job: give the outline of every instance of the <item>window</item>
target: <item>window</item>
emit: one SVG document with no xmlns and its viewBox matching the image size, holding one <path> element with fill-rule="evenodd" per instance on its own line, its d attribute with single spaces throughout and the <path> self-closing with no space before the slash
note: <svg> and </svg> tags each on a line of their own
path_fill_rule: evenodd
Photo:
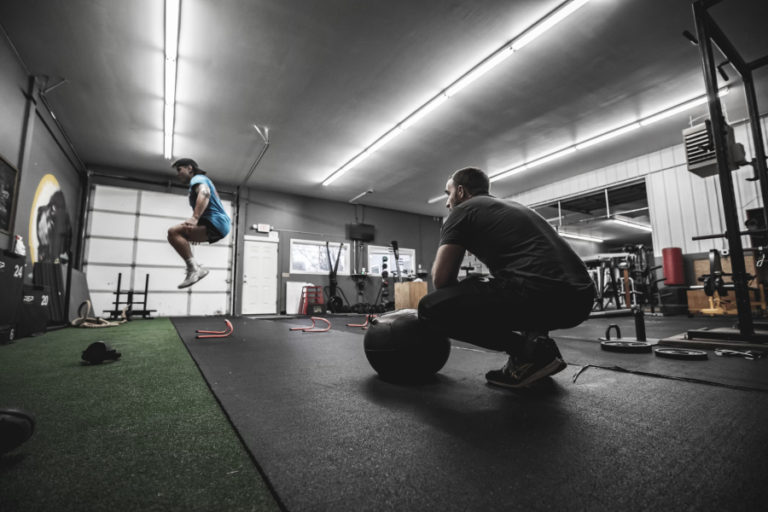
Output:
<svg viewBox="0 0 768 512">
<path fill-rule="evenodd" d="M 380 275 L 382 270 L 383 258 L 387 255 L 387 269 L 389 273 L 397 273 L 397 266 L 395 265 L 394 256 L 391 247 L 368 245 L 368 273 L 376 275 Z M 411 274 L 415 274 L 415 266 L 416 256 L 415 249 L 399 248 L 399 261 L 402 275 L 405 276 Z"/>
<path fill-rule="evenodd" d="M 318 241 L 291 239 L 290 244 L 290 272 L 301 274 L 327 274 L 332 270 L 330 265 L 335 265 L 337 256 L 339 258 L 337 270 L 338 274 L 349 274 L 349 247 L 346 243 L 343 247 L 339 256 L 339 243 L 333 242 L 329 244 L 327 251 L 325 241 Z M 329 265 L 328 251 L 330 252 L 331 264 Z"/>
</svg>

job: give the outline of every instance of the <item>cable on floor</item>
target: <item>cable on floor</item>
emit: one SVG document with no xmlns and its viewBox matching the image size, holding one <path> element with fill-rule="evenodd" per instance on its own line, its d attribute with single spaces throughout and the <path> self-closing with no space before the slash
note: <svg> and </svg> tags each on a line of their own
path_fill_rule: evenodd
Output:
<svg viewBox="0 0 768 512">
<path fill-rule="evenodd" d="M 684 377 L 677 377 L 660 374 L 627 369 L 619 366 L 605 366 L 588 364 L 582 367 L 573 377 L 572 382 L 575 383 L 579 376 L 589 368 L 595 368 L 650 377 L 660 378 L 713 386 L 746 391 L 754 391 L 768 393 L 768 389 L 758 388 L 728 384 L 699 379 Z"/>
</svg>

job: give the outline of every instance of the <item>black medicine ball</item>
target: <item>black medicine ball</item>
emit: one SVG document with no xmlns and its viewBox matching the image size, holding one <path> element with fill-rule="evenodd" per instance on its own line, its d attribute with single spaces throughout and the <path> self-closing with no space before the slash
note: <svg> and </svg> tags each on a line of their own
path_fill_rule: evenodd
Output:
<svg viewBox="0 0 768 512">
<path fill-rule="evenodd" d="M 9 408 L 5 409 L 0 409 L 0 455 L 14 449 L 29 439 L 33 435 L 35 423 L 32 415 L 22 410 L 14 408 Z"/>
<path fill-rule="evenodd" d="M 366 356 L 373 369 L 382 377 L 388 380 L 405 382 L 422 380 L 435 374 L 444 366 L 450 354 L 451 345 L 449 339 L 428 329 L 419 321 L 416 309 L 404 309 L 385 314 L 372 320 L 369 328 L 364 337 L 364 347 Z"/>
</svg>

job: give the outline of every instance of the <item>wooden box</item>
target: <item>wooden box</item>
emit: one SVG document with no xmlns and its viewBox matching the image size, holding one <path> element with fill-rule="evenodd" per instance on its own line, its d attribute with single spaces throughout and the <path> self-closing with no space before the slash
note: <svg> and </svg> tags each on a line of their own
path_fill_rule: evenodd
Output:
<svg viewBox="0 0 768 512">
<path fill-rule="evenodd" d="M 395 310 L 406 309 L 416 309 L 421 298 L 427 294 L 427 283 L 424 281 L 415 281 L 411 282 L 395 282 Z"/>
</svg>

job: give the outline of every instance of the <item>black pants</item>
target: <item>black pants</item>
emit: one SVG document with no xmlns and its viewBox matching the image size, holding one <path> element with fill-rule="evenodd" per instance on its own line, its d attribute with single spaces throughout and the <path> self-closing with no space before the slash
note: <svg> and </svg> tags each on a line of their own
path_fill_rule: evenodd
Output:
<svg viewBox="0 0 768 512">
<path fill-rule="evenodd" d="M 493 350 L 505 351 L 511 354 L 519 354 L 523 349 L 523 337 L 518 333 L 524 331 L 548 331 L 573 327 L 584 321 L 592 310 L 595 292 L 593 287 L 582 291 L 565 288 L 544 293 L 529 291 L 524 283 L 490 278 L 468 278 L 453 286 L 439 289 L 423 297 L 418 306 L 419 318 L 431 328 L 449 337 Z"/>
</svg>

